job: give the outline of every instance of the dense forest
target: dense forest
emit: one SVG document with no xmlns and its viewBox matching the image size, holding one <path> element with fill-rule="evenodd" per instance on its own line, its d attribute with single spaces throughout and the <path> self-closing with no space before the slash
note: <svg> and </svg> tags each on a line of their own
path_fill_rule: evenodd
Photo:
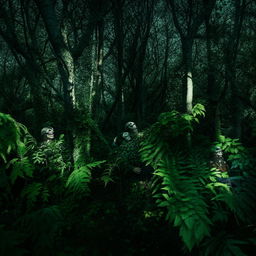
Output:
<svg viewBox="0 0 256 256">
<path fill-rule="evenodd" d="M 256 0 L 0 0 L 0 256 L 27 256 L 140 255 L 166 255 L 237 256 L 256 255 L 256 114 Z"/>
</svg>

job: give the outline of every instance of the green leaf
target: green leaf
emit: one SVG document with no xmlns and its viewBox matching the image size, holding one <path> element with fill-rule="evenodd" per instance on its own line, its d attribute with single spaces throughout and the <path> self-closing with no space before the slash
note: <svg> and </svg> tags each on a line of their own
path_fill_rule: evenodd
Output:
<svg viewBox="0 0 256 256">
<path fill-rule="evenodd" d="M 33 176 L 34 166 L 30 163 L 28 158 L 26 157 L 21 159 L 17 158 L 12 159 L 9 163 L 9 165 L 13 165 L 12 170 L 10 177 L 11 183 L 14 184 L 17 178 L 20 177 L 22 178 L 27 177 L 31 177 Z"/>
<path fill-rule="evenodd" d="M 21 195 L 22 198 L 26 199 L 27 206 L 30 210 L 33 207 L 37 200 L 39 196 L 42 189 L 42 184 L 38 182 L 35 182 L 28 185 L 22 190 Z"/>
</svg>

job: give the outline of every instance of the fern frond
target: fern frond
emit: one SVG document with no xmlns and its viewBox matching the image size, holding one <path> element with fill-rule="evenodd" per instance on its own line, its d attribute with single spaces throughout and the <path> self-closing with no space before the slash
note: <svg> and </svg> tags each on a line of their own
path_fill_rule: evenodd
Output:
<svg viewBox="0 0 256 256">
<path fill-rule="evenodd" d="M 97 167 L 101 165 L 107 161 L 103 160 L 102 161 L 98 161 L 90 163 L 89 163 L 85 166 L 87 166 L 87 168 L 91 169 L 95 167 Z"/>
<path fill-rule="evenodd" d="M 93 162 L 74 170 L 67 179 L 66 186 L 71 192 L 77 193 L 88 194 L 90 190 L 89 187 L 89 183 L 91 179 L 91 170 L 96 167 L 97 167 L 106 162 L 104 159 L 103 161 L 99 161 Z"/>
<path fill-rule="evenodd" d="M 15 151 L 17 150 L 24 145 L 22 142 L 20 137 L 21 133 L 20 129 L 17 122 L 9 115 L 0 112 L 0 154 L 3 160 L 6 161 L 6 157 L 11 151 Z"/>
<path fill-rule="evenodd" d="M 204 118 L 205 114 L 205 107 L 201 104 L 197 103 L 193 108 L 192 111 L 192 115 L 195 117 L 199 116 L 203 116 Z"/>
<path fill-rule="evenodd" d="M 11 183 L 14 184 L 17 178 L 20 177 L 24 178 L 25 177 L 32 177 L 33 175 L 34 167 L 30 162 L 27 156 L 23 158 L 14 158 L 10 161 L 9 162 L 7 166 L 8 167 L 12 166 L 12 169 L 10 177 Z"/>
<path fill-rule="evenodd" d="M 181 114 L 175 111 L 165 113 L 161 114 L 157 123 L 152 126 L 149 136 L 142 142 L 140 151 L 142 159 L 146 164 L 152 165 L 155 169 L 154 175 L 159 177 L 158 182 L 154 182 L 155 186 L 153 189 L 154 196 L 158 205 L 167 209 L 166 219 L 179 229 L 179 234 L 189 250 L 200 243 L 204 238 L 210 234 L 212 223 L 209 217 L 209 208 L 207 202 L 208 198 L 205 197 L 203 191 L 208 179 L 210 175 L 210 170 L 201 154 L 196 155 L 194 154 L 187 155 L 182 148 L 176 147 L 180 143 L 176 140 L 182 136 L 185 137 L 187 133 L 193 130 L 193 123 L 198 121 L 197 116 L 204 115 L 204 107 L 199 105 L 195 107 L 193 114 Z"/>
<path fill-rule="evenodd" d="M 28 185 L 22 190 L 21 195 L 22 198 L 26 199 L 26 203 L 28 208 L 29 209 L 33 208 L 41 192 L 42 188 L 43 187 L 41 183 L 34 182 Z"/>
<path fill-rule="evenodd" d="M 83 166 L 78 169 L 74 170 L 70 175 L 66 183 L 66 187 L 72 192 L 77 193 L 85 193 L 85 194 L 89 193 L 89 188 L 88 183 L 90 182 L 91 178 L 91 171 L 87 166 Z"/>
<path fill-rule="evenodd" d="M 218 256 L 224 256 L 228 255 L 235 256 L 244 256 L 248 255 L 246 254 L 242 251 L 241 246 L 249 244 L 249 241 L 236 239 L 233 235 L 227 234 L 226 232 L 222 231 L 218 232 L 217 236 L 209 238 L 206 241 L 202 247 L 205 250 L 201 250 L 205 256 L 213 256 L 211 255 Z"/>
<path fill-rule="evenodd" d="M 111 164 L 112 163 L 108 164 L 108 165 L 106 169 L 104 170 L 102 175 L 100 179 L 101 179 L 101 180 L 104 184 L 105 188 L 110 182 L 114 182 L 114 180 L 112 176 L 113 176 L 113 170 L 118 167 L 118 165 L 116 161 L 115 163 Z"/>
<path fill-rule="evenodd" d="M 36 211 L 30 213 L 25 215 L 19 219 L 15 224 L 28 235 L 30 241 L 32 241 L 35 245 L 35 250 L 39 250 L 47 248 L 53 248 L 58 234 L 58 230 L 62 227 L 63 219 L 60 209 L 56 204 L 52 206 L 46 207 Z"/>
<path fill-rule="evenodd" d="M 235 214 L 243 223 L 248 224 L 254 224 L 256 221 L 256 215 L 255 217 L 256 208 L 255 204 L 256 200 L 256 180 L 255 176 L 246 176 L 242 177 L 236 189 L 235 187 L 234 194 L 234 212 Z"/>
<path fill-rule="evenodd" d="M 0 255 L 5 255 L 22 256 L 27 254 L 27 251 L 21 247 L 21 245 L 24 241 L 25 240 L 25 236 L 22 234 L 16 231 L 8 230 L 5 229 L 3 225 L 0 225 Z"/>
<path fill-rule="evenodd" d="M 167 214 L 166 218 L 172 223 L 180 229 L 179 233 L 187 247 L 190 250 L 201 241 L 206 236 L 210 233 L 212 223 L 208 216 L 208 207 L 202 194 L 200 194 L 200 186 L 198 180 L 194 176 L 189 177 L 185 176 L 186 170 L 182 165 L 183 159 L 178 159 L 174 158 L 170 161 L 168 161 L 169 166 L 164 161 L 160 164 L 158 169 L 154 173 L 162 178 L 162 189 L 165 192 L 157 192 L 155 196 L 160 207 L 167 207 Z"/>
</svg>

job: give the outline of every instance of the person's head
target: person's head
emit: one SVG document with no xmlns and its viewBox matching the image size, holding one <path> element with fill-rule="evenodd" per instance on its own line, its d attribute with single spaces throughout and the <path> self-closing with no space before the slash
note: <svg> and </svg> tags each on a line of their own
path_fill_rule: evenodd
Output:
<svg viewBox="0 0 256 256">
<path fill-rule="evenodd" d="M 131 121 L 130 121 L 126 123 L 125 126 L 125 130 L 130 133 L 133 134 L 137 134 L 138 132 L 138 131 L 137 127 L 135 123 Z"/>
<path fill-rule="evenodd" d="M 223 157 L 223 153 L 221 148 L 217 146 L 214 151 L 214 154 L 215 158 L 222 158 Z"/>
<path fill-rule="evenodd" d="M 51 127 L 46 127 L 42 128 L 41 133 L 42 138 L 43 136 L 43 141 L 50 141 L 54 139 L 54 129 Z"/>
</svg>

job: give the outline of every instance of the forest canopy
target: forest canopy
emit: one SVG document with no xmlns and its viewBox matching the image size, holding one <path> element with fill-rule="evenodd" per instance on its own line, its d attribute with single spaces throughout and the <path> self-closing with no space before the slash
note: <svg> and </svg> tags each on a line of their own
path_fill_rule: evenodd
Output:
<svg viewBox="0 0 256 256">
<path fill-rule="evenodd" d="M 200 255 L 235 256 L 256 255 L 256 213 L 255 209 L 256 191 L 255 161 L 256 144 L 256 0 L 250 0 L 10 0 L 1 0 L 0 5 L 0 255 L 70 255 L 170 255 Z"/>
</svg>

